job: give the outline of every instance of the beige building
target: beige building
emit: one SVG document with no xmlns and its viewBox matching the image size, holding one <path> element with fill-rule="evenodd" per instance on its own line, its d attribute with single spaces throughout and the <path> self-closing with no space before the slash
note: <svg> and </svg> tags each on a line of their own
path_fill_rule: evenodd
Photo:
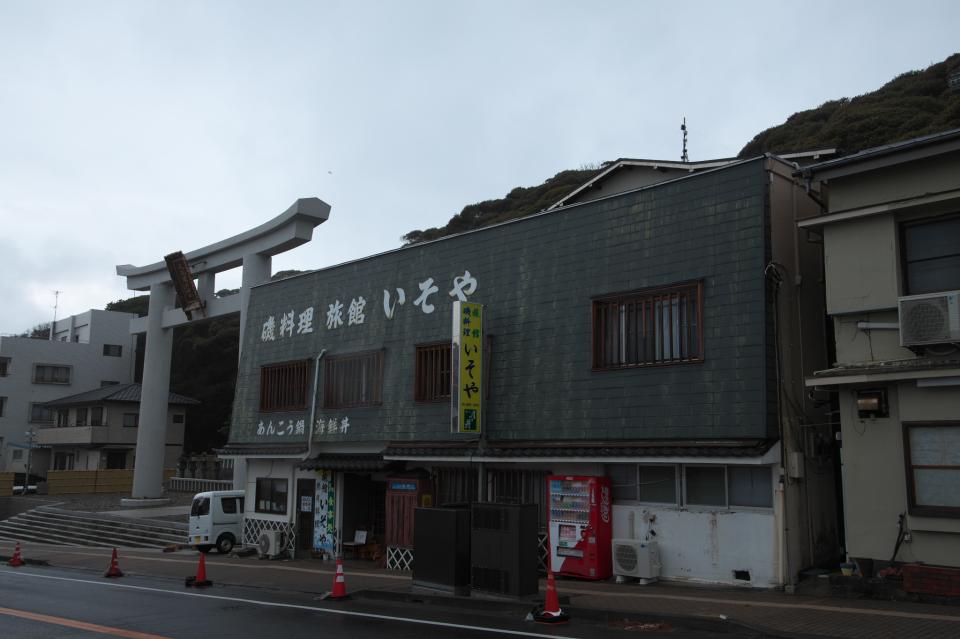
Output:
<svg viewBox="0 0 960 639">
<path fill-rule="evenodd" d="M 881 147 L 807 167 L 800 172 L 824 203 L 821 215 L 798 223 L 815 240 L 822 238 L 824 248 L 827 310 L 834 328 L 835 364 L 806 380 L 815 397 L 825 400 L 835 392 L 841 422 L 843 498 L 847 555 L 859 560 L 866 573 L 891 560 L 960 567 L 960 263 L 960 133 L 959 129 Z"/>
<path fill-rule="evenodd" d="M 140 383 L 108 386 L 49 402 L 45 405 L 55 412 L 55 426 L 38 431 L 37 442 L 40 447 L 49 449 L 49 470 L 133 469 L 138 429 L 141 393 Z M 175 468 L 182 453 L 187 405 L 198 404 L 197 400 L 170 392 L 164 456 L 164 468 Z"/>
</svg>

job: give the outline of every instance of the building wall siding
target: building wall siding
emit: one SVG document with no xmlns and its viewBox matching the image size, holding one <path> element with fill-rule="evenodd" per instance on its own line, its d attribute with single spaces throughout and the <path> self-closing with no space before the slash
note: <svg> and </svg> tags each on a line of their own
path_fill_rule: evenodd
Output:
<svg viewBox="0 0 960 639">
<path fill-rule="evenodd" d="M 449 405 L 413 403 L 414 345 L 451 337 L 452 283 L 468 269 L 479 285 L 468 300 L 485 304 L 484 330 L 494 336 L 484 430 L 490 439 L 561 439 L 620 440 L 767 436 L 769 407 L 762 380 L 769 370 L 764 351 L 764 294 L 766 173 L 760 160 L 419 246 L 410 247 L 255 288 L 251 296 L 230 441 L 283 441 L 287 435 L 257 436 L 258 424 L 309 418 L 309 407 L 296 413 L 258 413 L 260 365 L 313 357 L 323 349 L 330 355 L 385 348 L 384 399 L 382 406 L 317 413 L 323 419 L 349 420 L 349 431 L 323 434 L 329 440 L 449 440 Z M 591 300 L 594 296 L 696 280 L 703 280 L 705 362 L 603 372 L 591 371 Z M 294 334 L 263 341 L 263 322 L 294 310 Z M 429 315 L 413 304 L 428 277 L 440 290 L 428 299 L 436 309 Z M 347 326 L 349 302 L 362 296 L 366 300 L 364 324 Z M 387 320 L 382 304 L 385 289 L 395 302 L 397 286 L 404 289 L 407 301 Z M 338 299 L 343 305 L 343 327 L 326 329 L 326 310 Z M 313 333 L 297 334 L 298 315 L 313 306 Z"/>
</svg>

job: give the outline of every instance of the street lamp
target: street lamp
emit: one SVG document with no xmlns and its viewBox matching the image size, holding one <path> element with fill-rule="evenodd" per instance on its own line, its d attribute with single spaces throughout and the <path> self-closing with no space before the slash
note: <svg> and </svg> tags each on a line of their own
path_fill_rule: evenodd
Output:
<svg viewBox="0 0 960 639">
<path fill-rule="evenodd" d="M 25 433 L 27 441 L 27 452 L 25 468 L 25 475 L 22 495 L 25 497 L 28 493 L 29 480 L 32 450 L 36 439 L 36 429 L 32 425 Z"/>
</svg>

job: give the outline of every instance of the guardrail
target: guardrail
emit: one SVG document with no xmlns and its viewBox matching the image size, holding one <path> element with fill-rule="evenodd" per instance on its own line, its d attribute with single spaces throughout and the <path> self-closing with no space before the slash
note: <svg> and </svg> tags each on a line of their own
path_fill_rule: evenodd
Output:
<svg viewBox="0 0 960 639">
<path fill-rule="evenodd" d="M 166 482 L 166 489 L 171 492 L 195 493 L 219 490 L 233 490 L 233 482 L 230 480 L 216 480 L 195 478 L 175 477 L 170 477 Z"/>
</svg>

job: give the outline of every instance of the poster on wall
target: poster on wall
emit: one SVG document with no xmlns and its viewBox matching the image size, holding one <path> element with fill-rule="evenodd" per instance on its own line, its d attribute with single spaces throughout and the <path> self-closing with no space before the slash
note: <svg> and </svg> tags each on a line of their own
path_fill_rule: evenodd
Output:
<svg viewBox="0 0 960 639">
<path fill-rule="evenodd" d="M 336 529 L 334 472 L 327 470 L 316 470 L 317 479 L 314 504 L 314 532 L 313 547 L 315 551 L 324 553 L 334 557 L 336 553 Z"/>
<path fill-rule="evenodd" d="M 482 429 L 483 345 L 483 304 L 457 301 L 453 305 L 453 346 L 451 368 L 452 379 L 451 384 L 451 432 L 456 433 L 480 435 Z"/>
</svg>

